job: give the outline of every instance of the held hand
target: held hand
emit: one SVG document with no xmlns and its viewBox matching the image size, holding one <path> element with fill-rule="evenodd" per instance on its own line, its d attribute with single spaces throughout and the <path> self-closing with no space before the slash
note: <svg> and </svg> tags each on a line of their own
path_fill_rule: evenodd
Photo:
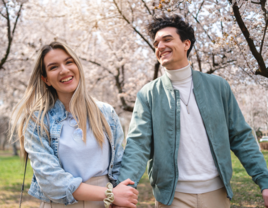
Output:
<svg viewBox="0 0 268 208">
<path fill-rule="evenodd" d="M 113 189 L 114 198 L 113 207 L 123 207 L 136 208 L 137 201 L 138 197 L 138 191 L 134 188 L 126 185 L 130 184 L 134 184 L 134 182 L 129 179 L 128 179 L 122 182 L 117 186 Z"/>
<path fill-rule="evenodd" d="M 262 192 L 262 194 L 264 201 L 265 207 L 268 208 L 268 189 L 264 189 Z"/>
</svg>

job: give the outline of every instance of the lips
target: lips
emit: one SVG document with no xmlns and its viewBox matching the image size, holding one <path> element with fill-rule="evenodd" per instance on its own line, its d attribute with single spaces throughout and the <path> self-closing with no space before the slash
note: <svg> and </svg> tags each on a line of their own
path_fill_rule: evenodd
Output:
<svg viewBox="0 0 268 208">
<path fill-rule="evenodd" d="M 67 76 L 69 77 L 65 77 L 60 80 L 61 83 L 64 83 L 72 80 L 73 78 L 73 76 Z"/>
<path fill-rule="evenodd" d="M 164 56 L 169 55 L 167 54 L 171 53 L 171 51 L 165 51 L 160 53 L 160 58 L 162 58 Z"/>
</svg>

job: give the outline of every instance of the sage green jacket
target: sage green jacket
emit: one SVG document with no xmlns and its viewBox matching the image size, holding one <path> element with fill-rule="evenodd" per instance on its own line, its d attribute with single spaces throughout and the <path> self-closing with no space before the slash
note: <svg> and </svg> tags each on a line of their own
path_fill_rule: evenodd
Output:
<svg viewBox="0 0 268 208">
<path fill-rule="evenodd" d="M 171 205 L 174 195 L 179 173 L 177 165 L 177 160 L 180 137 L 180 122 L 184 122 L 180 118 L 180 98 L 179 91 L 173 89 L 171 82 L 165 73 L 163 76 L 145 85 L 138 93 L 130 125 L 125 152 L 123 158 L 119 176 L 117 184 L 128 178 L 135 182 L 135 188 L 145 171 L 147 162 L 148 162 L 148 173 L 153 192 L 156 200 L 166 205 Z M 227 191 L 227 197 L 232 198 L 233 194 L 231 189 L 230 182 L 232 175 L 232 165 L 230 152 L 230 148 L 239 159 L 252 179 L 260 186 L 261 190 L 268 188 L 268 172 L 265 160 L 251 132 L 250 126 L 246 123 L 228 83 L 220 77 L 193 71 L 192 75 L 194 88 L 194 93 L 196 100 L 208 137 L 212 155 L 221 178 Z"/>
</svg>

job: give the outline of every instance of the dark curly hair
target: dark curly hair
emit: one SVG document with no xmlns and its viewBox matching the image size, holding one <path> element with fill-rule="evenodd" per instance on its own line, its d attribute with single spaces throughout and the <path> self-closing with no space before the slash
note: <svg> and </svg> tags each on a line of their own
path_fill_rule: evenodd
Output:
<svg viewBox="0 0 268 208">
<path fill-rule="evenodd" d="M 192 27 L 189 23 L 185 22 L 182 16 L 174 14 L 175 15 L 167 16 L 155 17 L 151 23 L 147 26 L 148 32 L 151 38 L 154 39 L 157 32 L 162 29 L 168 27 L 174 27 L 177 29 L 177 33 L 180 37 L 181 41 L 187 40 L 187 39 L 191 41 L 191 45 L 188 51 L 187 52 L 187 58 L 196 40 L 195 38 L 194 31 Z"/>
</svg>

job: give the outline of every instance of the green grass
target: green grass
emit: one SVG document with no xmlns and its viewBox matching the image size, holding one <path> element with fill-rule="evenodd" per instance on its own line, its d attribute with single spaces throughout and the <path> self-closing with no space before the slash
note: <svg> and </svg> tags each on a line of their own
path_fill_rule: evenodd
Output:
<svg viewBox="0 0 268 208">
<path fill-rule="evenodd" d="M 234 193 L 234 195 L 232 201 L 232 208 L 248 207 L 252 207 L 257 208 L 264 207 L 263 202 L 262 195 L 260 189 L 252 180 L 243 167 L 238 159 L 232 154 L 233 176 L 231 181 L 232 189 Z M 268 160 L 268 151 L 264 151 L 262 152 L 266 161 L 267 164 Z"/>
<path fill-rule="evenodd" d="M 14 157 L 0 154 L 0 207 L 7 208 L 18 207 L 19 198 L 23 176 L 24 168 L 24 164 L 18 157 Z M 247 174 L 245 170 L 236 157 L 232 153 L 233 175 L 231 183 L 234 194 L 231 204 L 231 208 L 245 208 L 250 207 L 259 208 L 264 207 L 261 193 L 259 188 L 251 179 Z M 142 178 L 138 186 L 139 193 L 139 203 L 137 207 L 142 208 L 154 207 L 154 199 L 147 174 L 145 173 Z M 23 208 L 39 207 L 39 201 L 30 196 L 26 193 L 29 188 L 31 182 L 32 174 L 32 170 L 29 163 L 28 165 L 27 172 L 25 182 L 25 187 L 26 191 L 24 192 L 23 201 Z M 263 151 L 266 162 L 268 161 L 268 151 Z"/>
<path fill-rule="evenodd" d="M 231 182 L 231 184 L 234 195 L 231 202 L 231 208 L 249 208 L 247 207 L 256 208 L 260 208 L 264 207 L 264 205 L 260 189 L 252 180 L 243 167 L 240 162 L 235 155 L 231 153 L 232 157 L 233 175 Z M 141 208 L 150 207 L 154 207 L 154 198 L 150 187 L 150 183 L 147 174 L 145 173 L 142 178 L 139 185 L 138 184 L 138 189 L 140 193 L 139 198 L 139 203 L 138 207 L 143 207 Z M 267 164 L 268 160 L 268 151 L 262 151 Z"/>
<path fill-rule="evenodd" d="M 0 157 L 0 189 L 9 190 L 20 191 L 24 172 L 24 164 L 22 160 L 21 161 L 19 157 Z M 32 173 L 33 173 L 29 163 L 27 168 L 25 181 L 26 187 L 24 188 L 29 188 L 30 183 L 31 181 Z"/>
</svg>

